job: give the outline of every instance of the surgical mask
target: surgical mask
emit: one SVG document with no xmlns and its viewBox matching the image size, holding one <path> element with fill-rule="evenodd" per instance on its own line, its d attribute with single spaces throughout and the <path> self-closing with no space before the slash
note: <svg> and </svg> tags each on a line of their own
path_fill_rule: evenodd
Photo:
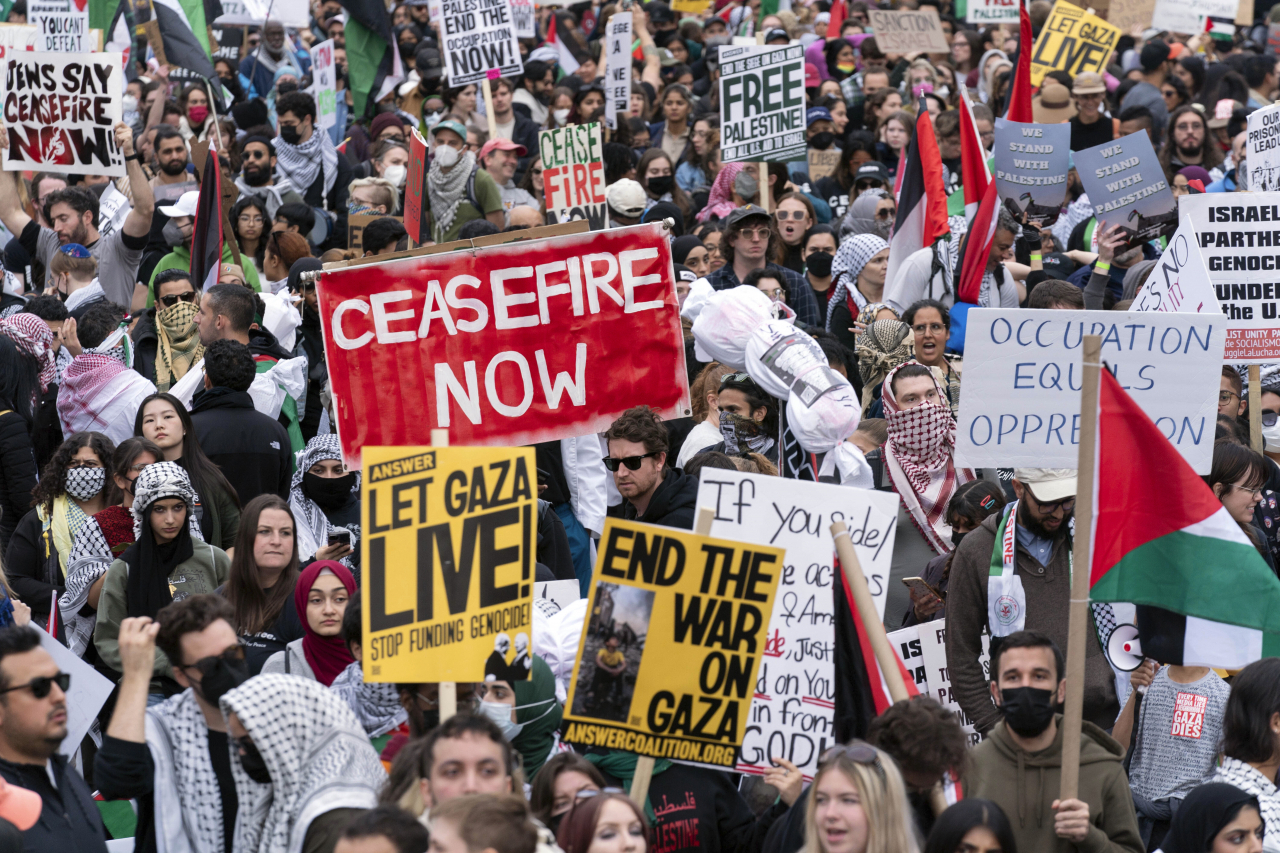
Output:
<svg viewBox="0 0 1280 853">
<path fill-rule="evenodd" d="M 744 199 L 750 201 L 755 197 L 759 189 L 759 184 L 758 180 L 745 171 L 741 171 L 735 176 L 733 186 L 734 191 Z"/>
<path fill-rule="evenodd" d="M 138 102 L 137 98 L 131 95 L 124 95 L 122 99 L 122 108 L 124 112 L 136 112 L 138 108 Z"/>
<path fill-rule="evenodd" d="M 248 663 L 243 660 L 231 660 L 224 658 L 218 658 L 212 671 L 204 675 L 196 689 L 209 705 L 217 707 L 222 696 L 244 683 L 249 678 Z"/>
<path fill-rule="evenodd" d="M 209 115 L 209 111 L 207 107 L 202 105 L 197 105 L 188 108 L 188 117 L 191 122 L 197 125 L 202 124 Z"/>
<path fill-rule="evenodd" d="M 290 145 L 297 145 L 300 141 L 300 134 L 297 126 L 284 126 L 280 128 L 280 136 L 283 141 Z"/>
<path fill-rule="evenodd" d="M 806 264 L 809 271 L 819 278 L 824 278 L 830 276 L 833 264 L 834 256 L 825 252 L 819 251 L 815 251 L 806 258 Z"/>
<path fill-rule="evenodd" d="M 434 149 L 434 159 L 444 168 L 449 168 L 455 165 L 458 161 L 460 156 L 458 151 L 449 145 L 437 145 Z"/>
<path fill-rule="evenodd" d="M 272 779 L 264 758 L 254 743 L 244 738 L 240 738 L 236 742 L 244 752 L 240 757 L 241 766 L 249 777 L 260 784 L 272 784 Z"/>
<path fill-rule="evenodd" d="M 177 247 L 183 245 L 186 240 L 182 233 L 181 228 L 171 221 L 164 225 L 162 232 L 163 237 L 167 245 L 171 247 Z"/>
<path fill-rule="evenodd" d="M 1271 452 L 1276 453 L 1280 452 L 1280 418 L 1271 426 L 1263 425 L 1262 432 L 1265 442 L 1265 450 Z"/>
<path fill-rule="evenodd" d="M 553 115 L 557 125 L 564 126 L 569 116 L 570 110 L 567 108 L 553 110 Z"/>
<path fill-rule="evenodd" d="M 434 127 L 441 119 L 443 115 L 443 111 L 441 110 L 424 114 L 423 120 L 427 128 Z"/>
<path fill-rule="evenodd" d="M 538 702 L 513 707 L 507 704 L 481 701 L 479 707 L 480 714 L 487 717 L 501 729 L 508 742 L 513 742 L 527 724 L 512 721 L 512 710 L 517 711 L 527 708 L 545 704 L 552 704 L 548 710 L 534 719 L 536 720 L 552 712 L 555 708 L 554 699 L 549 699 Z"/>
<path fill-rule="evenodd" d="M 835 135 L 831 132 L 824 131 L 814 134 L 809 140 L 809 147 L 816 150 L 828 150 L 835 141 Z"/>
<path fill-rule="evenodd" d="M 652 176 L 648 178 L 648 186 L 651 193 L 658 196 L 671 192 L 674 185 L 674 178 L 671 176 Z"/>
<path fill-rule="evenodd" d="M 1002 703 L 999 708 L 1009 728 L 1018 735 L 1027 738 L 1036 737 L 1045 731 L 1053 719 L 1055 710 L 1054 691 L 1029 687 L 1002 689 Z"/>
<path fill-rule="evenodd" d="M 94 468 L 81 467 L 68 469 L 65 476 L 65 489 L 67 493 L 78 500 L 85 501 L 89 500 L 101 492 L 105 486 L 106 478 L 106 470 L 100 467 Z"/>
<path fill-rule="evenodd" d="M 404 165 L 394 164 L 386 167 L 383 173 L 383 178 L 389 181 L 397 188 L 403 186 L 407 175 L 407 170 Z"/>
</svg>

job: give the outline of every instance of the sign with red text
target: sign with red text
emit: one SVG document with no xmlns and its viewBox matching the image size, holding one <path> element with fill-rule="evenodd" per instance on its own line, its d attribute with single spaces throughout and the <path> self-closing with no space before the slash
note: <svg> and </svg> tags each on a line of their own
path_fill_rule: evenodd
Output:
<svg viewBox="0 0 1280 853">
<path fill-rule="evenodd" d="M 542 164 L 547 224 L 564 223 L 579 219 L 588 220 L 592 231 L 603 230 L 608 227 L 600 123 L 591 123 L 542 131 L 539 135 L 539 149 Z"/>
<path fill-rule="evenodd" d="M 319 43 L 310 49 L 312 62 L 313 96 L 316 102 L 317 114 L 315 120 L 315 126 L 322 129 L 333 127 L 337 122 L 337 97 L 335 63 L 334 56 L 335 43 L 333 38 Z"/>
<path fill-rule="evenodd" d="M 689 392 L 669 241 L 661 224 L 650 224 L 325 270 L 318 281 L 319 304 L 340 439 L 348 467 L 358 468 L 365 445 L 427 445 L 433 428 L 449 429 L 451 445 L 522 445 L 604 431 L 623 411 L 638 405 L 651 405 L 663 419 L 688 416 Z"/>
<path fill-rule="evenodd" d="M 1142 312 L 1151 311 L 1209 314 L 1220 314 L 1222 310 L 1217 298 L 1206 262 L 1199 246 L 1195 229 L 1184 215 L 1182 224 L 1169 240 L 1167 247 L 1135 298 L 1130 310 Z"/>
</svg>

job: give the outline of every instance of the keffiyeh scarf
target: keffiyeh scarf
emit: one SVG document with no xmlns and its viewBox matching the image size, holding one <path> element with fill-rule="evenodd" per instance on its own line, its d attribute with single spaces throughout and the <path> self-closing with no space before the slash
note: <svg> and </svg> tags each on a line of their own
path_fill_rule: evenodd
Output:
<svg viewBox="0 0 1280 853">
<path fill-rule="evenodd" d="M 206 720 L 190 688 L 155 707 L 148 709 L 146 738 L 156 764 L 156 833 L 161 849 L 166 849 L 168 841 L 180 833 L 191 845 L 193 853 L 221 853 L 225 850 L 222 813 L 222 797 L 208 748 L 208 729 Z"/>
<path fill-rule="evenodd" d="M 446 173 L 438 158 L 432 160 L 428 174 L 427 188 L 433 223 L 433 237 L 438 242 L 444 242 L 444 236 L 450 229 L 456 219 L 458 207 L 465 200 L 467 183 L 475 166 L 476 159 L 474 152 L 466 151 L 461 154 L 453 167 Z"/>
<path fill-rule="evenodd" d="M 733 201 L 733 183 L 737 175 L 745 166 L 741 163 L 729 163 L 722 167 L 711 187 L 707 204 L 703 210 L 698 213 L 696 219 L 700 222 L 706 222 L 713 216 L 721 219 L 727 217 L 737 206 Z"/>
<path fill-rule="evenodd" d="M 53 348 L 54 341 L 52 333 L 45 321 L 32 314 L 20 313 L 0 320 L 0 333 L 10 338 L 19 350 L 35 359 L 39 367 L 40 394 L 44 394 L 57 379 L 56 355 Z"/>
<path fill-rule="evenodd" d="M 117 442 L 131 434 L 133 417 L 142 399 L 154 392 L 156 386 L 126 365 L 127 350 L 117 345 L 108 350 L 86 350 L 74 358 L 64 372 L 58 391 L 57 410 L 65 434 L 90 430 L 102 431 Z"/>
<path fill-rule="evenodd" d="M 64 493 L 54 498 L 52 511 L 47 511 L 44 504 L 37 506 L 37 518 L 41 522 L 42 534 L 48 532 L 58 553 L 61 574 L 60 580 L 67 577 L 69 556 L 76 536 L 89 517 Z"/>
<path fill-rule="evenodd" d="M 324 194 L 326 198 L 332 190 L 337 177 L 338 153 L 327 131 L 315 127 L 310 138 L 305 142 L 295 146 L 284 141 L 282 137 L 276 137 L 273 141 L 277 157 L 277 169 L 297 187 L 300 194 L 305 195 L 316 179 L 318 172 L 323 168 L 324 184 Z"/>
<path fill-rule="evenodd" d="M 157 311 L 155 317 L 158 345 L 156 364 L 156 389 L 161 392 L 166 392 L 174 382 L 186 375 L 192 366 L 202 359 L 204 350 L 194 319 L 199 310 L 195 303 L 180 302 Z"/>
<path fill-rule="evenodd" d="M 851 296 L 854 304 L 851 308 L 852 319 L 857 319 L 861 309 L 867 305 L 868 300 L 857 288 L 857 279 L 866 265 L 875 255 L 889 247 L 888 243 L 880 237 L 872 234 L 858 234 L 843 240 L 832 263 L 832 276 L 837 288 L 829 300 L 825 328 L 830 331 L 835 308 Z"/>
<path fill-rule="evenodd" d="M 131 511 L 117 505 L 106 508 L 87 520 L 75 537 L 68 560 L 66 590 L 59 600 L 59 607 L 64 623 L 68 646 L 79 656 L 83 656 L 89 645 L 96 622 L 96 614 L 84 615 L 80 612 L 86 604 L 91 586 L 106 573 L 112 563 L 135 541 Z"/>
<path fill-rule="evenodd" d="M 882 392 L 889 436 L 885 448 L 886 467 L 905 508 L 926 541 L 937 554 L 949 553 L 952 549 L 950 525 L 946 521 L 947 505 L 958 486 L 975 478 L 971 470 L 955 467 L 953 456 L 955 446 L 956 424 L 949 407 L 927 403 L 904 411 L 899 407 L 892 393 L 892 379 L 902 367 L 917 362 L 911 361 L 894 369 L 884 380 Z M 937 392 L 940 400 L 946 400 L 944 389 L 938 385 Z"/>
<path fill-rule="evenodd" d="M 889 372 L 912 357 L 911 346 L 912 334 L 909 326 L 897 320 L 878 320 L 868 324 L 866 332 L 857 338 L 858 367 L 868 398 L 871 389 L 882 382 Z"/>
<path fill-rule="evenodd" d="M 327 544 L 329 533 L 339 528 L 330 523 L 321 507 L 305 495 L 303 488 L 304 475 L 315 463 L 326 460 L 340 460 L 342 456 L 339 438 L 335 433 L 318 435 L 307 443 L 295 469 L 291 482 L 289 502 L 297 524 L 296 532 L 299 558 L 305 560 L 314 557 L 316 551 Z M 356 472 L 353 494 L 359 495 L 361 487 L 361 474 Z M 352 548 L 358 550 L 359 528 L 352 530 Z M 350 556 L 340 561 L 351 570 Z"/>
<path fill-rule="evenodd" d="M 271 786 L 254 783 L 243 770 L 238 753 L 233 750 L 232 765 L 239 807 L 233 848 L 240 853 L 290 853 L 301 850 L 308 827 L 317 816 L 336 808 L 373 808 L 387 775 L 361 724 L 344 700 L 318 682 L 284 674 L 261 674 L 228 693 L 219 701 L 224 715 L 234 711 L 264 759 L 272 779 Z"/>
<path fill-rule="evenodd" d="M 366 683 L 363 679 L 361 662 L 353 661 L 332 682 L 330 689 L 344 700 L 351 709 L 370 738 L 376 738 L 396 728 L 407 720 L 407 714 L 399 703 L 398 696 L 394 685 L 389 683 Z"/>
</svg>

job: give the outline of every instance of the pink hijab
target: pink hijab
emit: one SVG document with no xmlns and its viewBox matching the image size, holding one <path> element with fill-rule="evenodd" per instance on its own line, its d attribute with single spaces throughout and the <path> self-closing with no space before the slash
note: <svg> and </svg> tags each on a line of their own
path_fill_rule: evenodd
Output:
<svg viewBox="0 0 1280 853">
<path fill-rule="evenodd" d="M 736 162 L 723 165 L 711 187 L 707 204 L 702 211 L 697 214 L 696 219 L 700 222 L 707 222 L 712 215 L 720 218 L 727 217 L 729 213 L 737 207 L 732 198 L 734 180 L 739 172 L 744 168 L 745 164 Z"/>
</svg>

